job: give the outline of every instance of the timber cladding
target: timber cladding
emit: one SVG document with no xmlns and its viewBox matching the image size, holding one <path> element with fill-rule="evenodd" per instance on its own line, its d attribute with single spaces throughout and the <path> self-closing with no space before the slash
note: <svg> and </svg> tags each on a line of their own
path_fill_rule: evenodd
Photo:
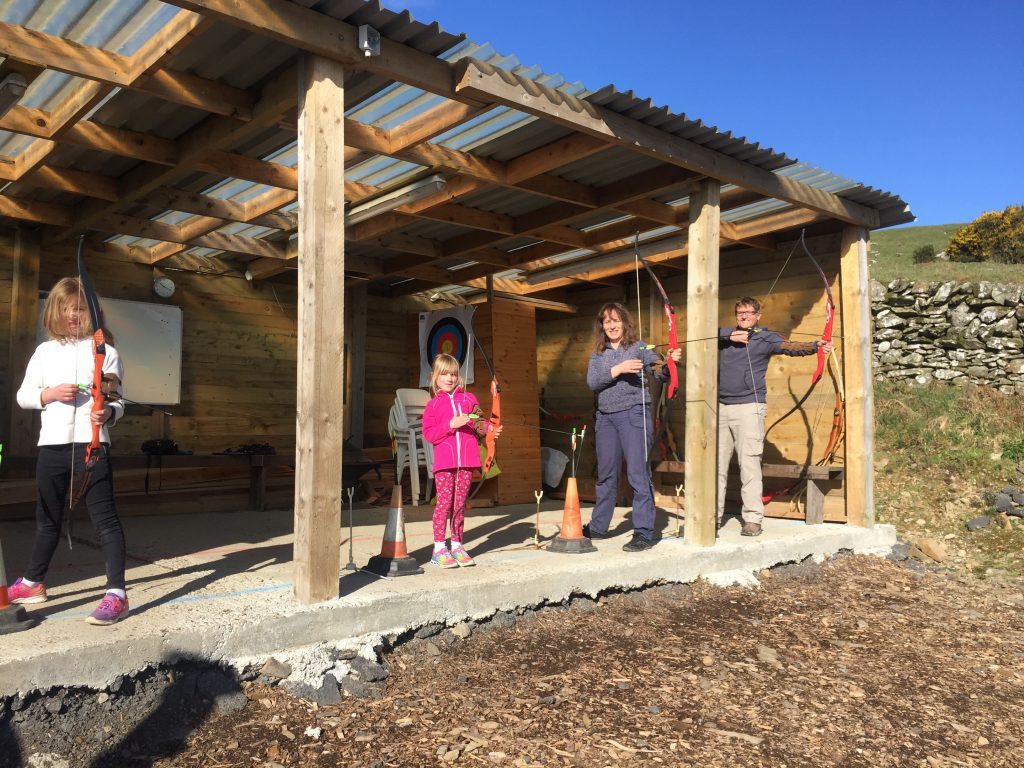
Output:
<svg viewBox="0 0 1024 768">
<path fill-rule="evenodd" d="M 811 262 L 797 252 L 790 260 L 769 296 L 768 292 L 788 257 L 793 243 L 781 243 L 774 252 L 753 249 L 727 250 L 721 253 L 719 298 L 719 325 L 734 325 L 734 304 L 739 297 L 749 295 L 763 301 L 762 324 L 797 341 L 811 341 L 820 336 L 825 322 L 825 298 L 823 281 Z M 556 415 L 573 415 L 592 425 L 593 397 L 585 382 L 587 362 L 591 353 L 591 330 L 594 317 L 604 302 L 619 301 L 637 316 L 636 282 L 631 274 L 623 287 L 594 286 L 566 294 L 563 298 L 579 307 L 575 315 L 545 313 L 537 322 L 538 381 L 545 409 Z M 791 415 L 769 434 L 764 461 L 804 464 L 810 454 L 814 463 L 827 443 L 832 426 L 835 391 L 828 370 L 798 413 Z M 785 413 L 808 389 L 815 366 L 815 357 L 778 357 L 773 358 L 768 374 L 768 425 Z M 839 287 L 839 240 L 836 235 L 808 239 L 809 247 L 828 277 L 836 307 L 834 338 L 836 353 L 842 362 L 842 299 Z M 648 343 L 663 344 L 667 338 L 667 322 L 656 290 L 652 299 L 648 276 L 640 270 L 640 301 L 643 336 Z M 680 342 L 686 338 L 686 306 L 687 276 L 683 260 L 673 269 L 655 267 L 675 307 Z M 686 344 L 679 367 L 680 393 L 669 409 L 669 426 L 681 453 L 684 449 Z M 588 438 L 577 466 L 582 488 L 593 471 L 593 442 Z M 543 431 L 542 444 L 569 454 L 567 436 Z M 545 419 L 542 425 L 560 430 L 576 422 Z M 843 464 L 844 450 L 841 446 L 835 463 Z M 834 506 L 827 506 L 828 519 L 835 519 Z"/>
<path fill-rule="evenodd" d="M 527 304 L 495 298 L 489 303 L 477 305 L 473 320 L 473 331 L 490 357 L 501 389 L 500 398 L 503 432 L 496 445 L 496 462 L 502 473 L 486 483 L 479 496 L 494 499 L 498 504 L 530 503 L 534 501 L 534 492 L 541 489 L 540 436 L 538 425 L 538 367 L 536 351 L 536 320 L 534 308 Z M 387 408 L 394 402 L 394 389 L 403 386 L 414 387 L 418 386 L 418 313 L 406 318 L 408 354 L 405 382 L 395 382 L 393 377 Z M 479 350 L 474 350 L 474 382 L 468 388 L 477 398 L 487 416 L 491 402 L 490 374 Z M 367 421 L 380 418 L 370 412 L 369 381 L 367 387 Z M 437 308 L 427 304 L 425 309 Z M 386 424 L 387 411 L 383 415 Z"/>
<path fill-rule="evenodd" d="M 151 290 L 155 271 L 150 265 L 88 252 L 89 270 L 100 297 L 180 305 L 183 310 L 181 404 L 162 407 L 174 415 L 153 414 L 140 406 L 128 405 L 123 420 L 111 431 L 113 456 L 140 455 L 140 444 L 153 437 L 166 437 L 196 454 L 209 454 L 251 443 L 271 443 L 279 454 L 293 453 L 295 444 L 296 360 L 296 318 L 295 287 L 287 285 L 247 283 L 238 272 L 220 276 L 168 271 L 178 288 L 169 300 L 157 298 Z M 141 493 L 141 472 L 118 473 L 119 504 L 126 511 L 175 511 L 244 508 L 248 492 L 248 469 L 233 471 L 198 468 L 166 472 L 161 475 L 165 494 L 184 486 L 191 486 L 191 498 L 165 503 L 152 496 L 137 504 L 121 494 Z M 5 344 L 0 363 L 5 368 L 3 398 L 9 409 L 23 376 L 27 359 L 8 362 L 11 335 L 11 241 L 0 241 L 0 270 L 0 326 Z M 73 245 L 43 255 L 39 286 L 45 291 L 62 277 L 76 274 Z M 29 450 L 35 445 L 39 427 L 39 413 L 33 411 Z M 218 502 L 202 498 L 206 493 L 215 494 L 234 489 L 234 496 Z M 290 491 L 277 494 L 290 506 Z M 271 480 L 271 502 L 275 501 L 275 480 Z"/>
</svg>

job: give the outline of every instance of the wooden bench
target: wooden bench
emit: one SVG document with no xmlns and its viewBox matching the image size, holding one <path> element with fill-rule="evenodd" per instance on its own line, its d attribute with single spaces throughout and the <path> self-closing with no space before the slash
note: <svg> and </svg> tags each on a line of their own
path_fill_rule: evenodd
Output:
<svg viewBox="0 0 1024 768">
<path fill-rule="evenodd" d="M 151 471 L 214 468 L 249 468 L 249 508 L 261 512 L 266 508 L 267 477 L 269 468 L 281 466 L 294 466 L 295 460 L 294 455 L 225 453 L 213 454 L 113 455 L 112 460 L 115 473 L 122 471 L 147 470 Z M 343 460 L 343 487 L 351 487 L 368 471 L 375 470 L 379 473 L 380 463 L 361 456 L 350 456 Z M 6 477 L 16 476 L 26 478 L 33 477 L 37 460 L 33 457 L 4 457 L 2 467 Z M 34 478 L 28 493 L 34 498 Z M 0 486 L 12 481 L 0 480 Z"/>
<path fill-rule="evenodd" d="M 762 464 L 762 476 L 766 478 L 778 478 L 796 480 L 806 480 L 807 486 L 805 509 L 805 523 L 810 524 L 821 524 L 824 520 L 824 506 L 825 492 L 827 484 L 842 478 L 845 469 L 842 465 L 810 466 L 791 464 Z M 654 469 L 655 474 L 666 475 L 677 475 L 681 478 L 685 472 L 685 462 L 661 461 Z"/>
</svg>

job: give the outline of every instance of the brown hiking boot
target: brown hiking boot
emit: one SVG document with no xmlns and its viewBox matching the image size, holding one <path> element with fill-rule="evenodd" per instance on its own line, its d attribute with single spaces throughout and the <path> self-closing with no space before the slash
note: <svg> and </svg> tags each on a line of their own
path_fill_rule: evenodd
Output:
<svg viewBox="0 0 1024 768">
<path fill-rule="evenodd" d="M 752 537 L 761 535 L 762 531 L 762 526 L 760 523 L 746 522 L 742 522 L 741 535 Z"/>
</svg>

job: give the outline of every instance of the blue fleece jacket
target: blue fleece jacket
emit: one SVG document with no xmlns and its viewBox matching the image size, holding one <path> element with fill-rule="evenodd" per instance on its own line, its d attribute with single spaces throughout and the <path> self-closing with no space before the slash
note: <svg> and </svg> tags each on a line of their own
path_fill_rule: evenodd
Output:
<svg viewBox="0 0 1024 768">
<path fill-rule="evenodd" d="M 654 366 L 662 360 L 653 350 L 643 348 L 643 344 L 639 341 L 628 347 L 621 344 L 617 350 L 607 345 L 602 353 L 594 353 L 589 360 L 587 375 L 588 386 L 597 393 L 597 410 L 606 413 L 622 411 L 641 403 L 641 393 L 645 404 L 650 404 L 650 396 L 640 374 L 624 374 L 616 378 L 611 375 L 611 368 L 629 359 L 642 359 L 645 372 L 667 382 L 669 377 L 665 365 Z"/>
<path fill-rule="evenodd" d="M 815 354 L 818 342 L 789 342 L 776 332 L 763 328 L 752 328 L 748 345 L 729 340 L 736 327 L 719 327 L 719 402 L 725 404 L 766 403 L 766 386 L 765 377 L 770 358 L 774 355 L 802 356 Z"/>
</svg>

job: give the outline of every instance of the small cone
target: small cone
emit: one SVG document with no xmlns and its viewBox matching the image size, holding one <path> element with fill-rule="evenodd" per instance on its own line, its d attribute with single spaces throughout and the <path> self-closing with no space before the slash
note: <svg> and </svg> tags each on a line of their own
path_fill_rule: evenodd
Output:
<svg viewBox="0 0 1024 768">
<path fill-rule="evenodd" d="M 0 550 L 0 635 L 26 630 L 34 626 L 37 621 L 29 618 L 24 608 L 10 604 L 7 588 L 6 573 L 4 568 L 2 550 Z"/>
<path fill-rule="evenodd" d="M 549 547 L 549 551 L 569 554 L 593 552 L 597 551 L 590 539 L 583 536 L 579 496 L 576 478 L 571 476 L 567 481 L 565 496 L 565 503 L 559 536 L 554 539 Z"/>
<path fill-rule="evenodd" d="M 422 569 L 408 553 L 406 544 L 401 485 L 394 485 L 391 505 L 389 511 L 380 554 L 370 558 L 366 569 L 383 576 L 403 576 L 423 573 Z"/>
</svg>

